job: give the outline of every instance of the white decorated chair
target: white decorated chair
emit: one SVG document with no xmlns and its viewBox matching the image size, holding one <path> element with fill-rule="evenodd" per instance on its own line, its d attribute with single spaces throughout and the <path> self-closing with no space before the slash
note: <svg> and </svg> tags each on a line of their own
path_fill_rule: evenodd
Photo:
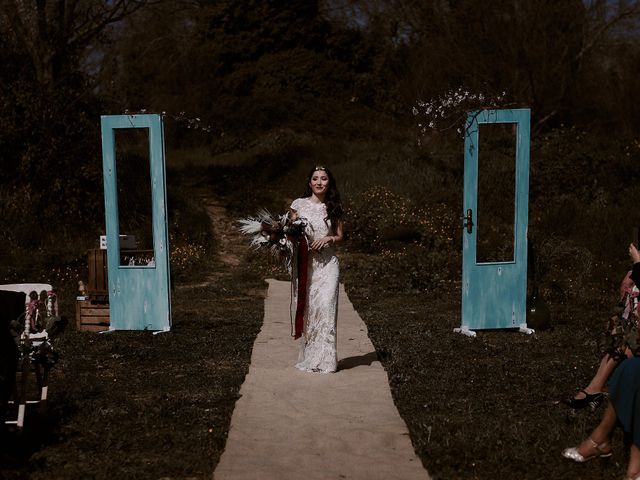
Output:
<svg viewBox="0 0 640 480">
<path fill-rule="evenodd" d="M 40 362 L 35 359 L 38 355 L 54 353 L 50 346 L 48 333 L 45 328 L 45 319 L 58 316 L 58 306 L 57 297 L 51 285 L 42 283 L 25 283 L 21 284 L 8 284 L 0 285 L 0 291 L 13 292 L 24 294 L 24 304 L 22 312 L 3 312 L 3 335 L 8 336 L 13 343 L 10 332 L 10 321 L 17 320 L 24 325 L 16 348 L 4 349 L 4 355 L 9 355 L 15 357 L 6 359 L 8 367 L 13 369 L 13 378 L 9 379 L 10 372 L 5 372 L 6 385 L 13 390 L 10 396 L 9 404 L 17 405 L 17 415 L 15 420 L 5 420 L 5 424 L 15 424 L 19 429 L 23 427 L 27 404 L 39 404 L 44 407 L 47 399 L 48 377 L 51 364 L 47 362 Z M 38 391 L 38 398 L 28 400 L 29 378 L 34 372 Z M 16 371 L 20 372 L 20 380 L 19 385 L 15 380 Z M 9 318 L 16 314 L 18 318 Z M 13 307 L 7 310 L 14 310 Z"/>
</svg>

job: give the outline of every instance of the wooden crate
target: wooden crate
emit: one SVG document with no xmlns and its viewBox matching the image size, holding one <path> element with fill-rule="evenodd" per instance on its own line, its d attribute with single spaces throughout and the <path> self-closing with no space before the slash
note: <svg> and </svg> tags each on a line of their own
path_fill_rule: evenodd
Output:
<svg viewBox="0 0 640 480">
<path fill-rule="evenodd" d="M 110 325 L 109 310 L 109 306 L 108 302 L 92 300 L 76 300 L 76 328 L 80 331 L 101 331 L 108 330 Z"/>
<path fill-rule="evenodd" d="M 87 286 L 88 292 L 93 298 L 99 297 L 108 298 L 108 278 L 107 251 L 100 249 L 92 249 L 88 251 L 88 269 L 89 277 Z"/>
</svg>

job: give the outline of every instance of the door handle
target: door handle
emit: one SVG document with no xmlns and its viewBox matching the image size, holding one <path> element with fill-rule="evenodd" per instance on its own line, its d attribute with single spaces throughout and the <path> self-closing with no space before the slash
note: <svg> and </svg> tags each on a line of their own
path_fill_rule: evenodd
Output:
<svg viewBox="0 0 640 480">
<path fill-rule="evenodd" d="M 464 219 L 463 227 L 466 227 L 467 233 L 472 233 L 472 229 L 474 224 L 472 220 L 472 209 L 467 209 L 466 215 L 461 217 L 460 217 L 463 221 Z"/>
</svg>

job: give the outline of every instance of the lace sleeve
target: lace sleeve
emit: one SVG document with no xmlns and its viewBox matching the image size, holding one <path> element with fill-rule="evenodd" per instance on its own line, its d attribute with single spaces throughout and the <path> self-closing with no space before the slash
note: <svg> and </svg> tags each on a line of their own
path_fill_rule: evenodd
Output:
<svg viewBox="0 0 640 480">
<path fill-rule="evenodd" d="M 301 200 L 302 199 L 298 198 L 291 203 L 290 208 L 295 211 L 298 212 L 299 210 Z"/>
</svg>

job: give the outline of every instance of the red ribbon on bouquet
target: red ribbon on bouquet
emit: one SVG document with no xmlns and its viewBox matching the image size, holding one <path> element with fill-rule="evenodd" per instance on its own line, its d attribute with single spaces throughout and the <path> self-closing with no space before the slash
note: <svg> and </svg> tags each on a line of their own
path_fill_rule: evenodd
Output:
<svg viewBox="0 0 640 480">
<path fill-rule="evenodd" d="M 300 235 L 298 241 L 297 276 L 298 280 L 297 299 L 297 305 L 295 319 L 295 328 L 294 339 L 301 338 L 303 330 L 304 314 L 306 303 L 307 293 L 308 271 L 309 245 L 305 235 Z"/>
</svg>

